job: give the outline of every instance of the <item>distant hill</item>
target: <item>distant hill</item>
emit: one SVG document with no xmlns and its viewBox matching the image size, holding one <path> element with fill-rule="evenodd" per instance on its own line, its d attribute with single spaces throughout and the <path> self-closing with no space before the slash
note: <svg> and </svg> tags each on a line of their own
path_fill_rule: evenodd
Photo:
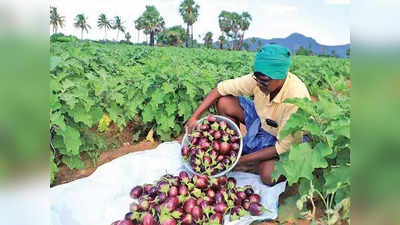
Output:
<svg viewBox="0 0 400 225">
<path fill-rule="evenodd" d="M 318 55 L 322 53 L 323 48 L 325 48 L 325 54 L 331 55 L 333 49 L 337 56 L 342 58 L 346 57 L 346 49 L 350 48 L 350 44 L 332 46 L 320 44 L 314 39 L 310 37 L 307 37 L 302 34 L 298 33 L 294 33 L 285 38 L 281 38 L 265 39 L 255 37 L 247 38 L 243 41 L 248 43 L 250 47 L 249 50 L 252 51 L 256 51 L 259 47 L 258 41 L 260 40 L 262 46 L 266 44 L 276 44 L 284 46 L 290 49 L 294 53 L 302 46 L 307 49 L 311 48 L 314 54 Z M 216 47 L 219 47 L 217 42 L 213 45 Z M 252 39 L 256 39 L 253 45 L 252 43 Z M 231 45 L 231 42 L 228 43 Z"/>
</svg>

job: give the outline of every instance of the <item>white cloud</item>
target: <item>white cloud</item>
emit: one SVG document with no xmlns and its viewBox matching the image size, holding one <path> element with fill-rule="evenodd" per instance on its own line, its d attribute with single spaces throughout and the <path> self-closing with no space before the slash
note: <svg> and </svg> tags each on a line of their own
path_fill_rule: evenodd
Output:
<svg viewBox="0 0 400 225">
<path fill-rule="evenodd" d="M 350 4 L 350 0 L 325 0 L 326 5 L 327 4 L 338 5 L 343 5 Z"/>
</svg>

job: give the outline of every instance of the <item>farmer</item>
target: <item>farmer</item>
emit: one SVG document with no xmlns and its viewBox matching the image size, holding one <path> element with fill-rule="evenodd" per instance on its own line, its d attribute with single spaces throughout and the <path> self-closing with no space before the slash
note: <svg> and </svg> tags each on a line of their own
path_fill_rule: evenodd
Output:
<svg viewBox="0 0 400 225">
<path fill-rule="evenodd" d="M 256 55 L 254 63 L 254 73 L 233 79 L 222 81 L 207 96 L 193 114 L 185 126 L 190 132 L 202 114 L 211 106 L 215 104 L 219 114 L 229 118 L 238 125 L 240 123 L 245 124 L 247 132 L 243 140 L 243 153 L 235 169 L 245 171 L 258 173 L 263 183 L 267 185 L 274 185 L 271 175 L 274 170 L 274 165 L 279 158 L 279 155 L 289 150 L 291 143 L 297 143 L 301 142 L 301 135 L 290 136 L 280 139 L 279 133 L 284 127 L 291 114 L 295 112 L 298 107 L 283 101 L 288 98 L 310 98 L 309 93 L 304 83 L 295 75 L 287 71 L 291 62 L 291 52 L 285 47 L 277 45 L 265 45 Z M 244 97 L 242 96 L 254 96 L 254 101 Z M 281 177 L 278 182 L 283 178 Z"/>
</svg>

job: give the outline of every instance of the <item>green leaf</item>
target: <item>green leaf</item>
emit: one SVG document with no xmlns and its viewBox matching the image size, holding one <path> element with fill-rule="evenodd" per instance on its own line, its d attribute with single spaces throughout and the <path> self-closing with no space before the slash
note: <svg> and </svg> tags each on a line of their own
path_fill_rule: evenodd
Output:
<svg viewBox="0 0 400 225">
<path fill-rule="evenodd" d="M 70 79 L 66 79 L 62 82 L 62 86 L 63 90 L 65 90 L 69 89 L 73 87 L 76 87 L 76 84 L 72 81 Z"/>
<path fill-rule="evenodd" d="M 350 168 L 346 166 L 343 166 L 338 168 L 334 168 L 329 171 L 324 172 L 324 177 L 326 181 L 325 186 L 324 186 L 328 194 L 329 193 L 333 193 L 337 191 L 340 186 L 348 184 L 350 184 Z"/>
<path fill-rule="evenodd" d="M 89 127 L 91 127 L 93 123 L 93 121 L 90 113 L 86 112 L 82 104 L 77 104 L 74 108 L 73 110 L 69 110 L 68 112 L 71 117 L 72 115 L 72 117 L 76 123 L 82 122 Z"/>
<path fill-rule="evenodd" d="M 330 125 L 327 131 L 331 131 L 335 133 L 333 134 L 339 135 L 346 136 L 344 137 L 350 138 L 350 119 L 346 119 L 348 120 L 343 120 L 333 121 L 328 125 Z"/>
<path fill-rule="evenodd" d="M 165 108 L 168 116 L 173 116 L 175 113 L 177 109 L 177 107 L 175 103 L 169 103 L 171 104 L 167 104 Z"/>
<path fill-rule="evenodd" d="M 93 85 L 95 93 L 95 96 L 100 96 L 103 92 L 107 90 L 107 83 L 105 81 L 101 80 L 95 80 L 94 82 L 93 80 Z"/>
<path fill-rule="evenodd" d="M 60 64 L 62 63 L 60 62 L 63 62 L 62 58 L 57 56 L 51 56 L 50 58 L 50 62 L 49 66 L 50 64 L 49 68 L 50 66 L 50 71 L 52 71 Z"/>
<path fill-rule="evenodd" d="M 178 115 L 180 116 L 184 116 L 184 121 L 185 121 L 191 116 L 192 112 L 192 108 L 190 104 L 191 103 L 183 102 L 182 103 L 178 105 Z"/>
<path fill-rule="evenodd" d="M 164 94 L 162 90 L 160 89 L 156 89 L 152 95 L 151 98 L 152 98 L 150 104 L 151 106 L 152 104 L 153 110 L 156 110 L 158 105 L 162 104 L 164 102 L 163 98 L 164 100 Z"/>
<path fill-rule="evenodd" d="M 50 121 L 52 125 L 57 125 L 61 130 L 65 130 L 66 129 L 66 125 L 64 119 L 64 117 L 60 111 L 56 111 L 58 112 L 52 113 L 50 115 Z"/>
<path fill-rule="evenodd" d="M 67 93 L 66 93 L 59 98 L 61 99 L 66 102 L 66 103 L 70 108 L 71 110 L 74 109 L 75 105 L 78 101 L 75 97 L 74 95 Z"/>
<path fill-rule="evenodd" d="M 122 105 L 125 103 L 124 96 L 123 94 L 119 93 L 114 93 L 111 95 L 111 99 L 115 101 L 117 104 Z"/>
<path fill-rule="evenodd" d="M 66 148 L 66 150 L 74 155 L 79 155 L 79 148 L 81 144 L 80 136 L 80 132 L 74 128 L 69 126 L 68 126 L 64 129 L 66 130 L 60 130 L 60 135 L 62 135 Z"/>
<path fill-rule="evenodd" d="M 321 109 L 324 114 L 328 117 L 333 117 L 333 118 L 337 116 L 341 113 L 341 111 L 340 107 L 336 104 L 333 104 L 335 103 L 329 101 L 325 98 L 320 98 L 320 100 L 318 103 L 319 108 Z"/>
<path fill-rule="evenodd" d="M 297 113 L 293 114 L 292 114 L 289 119 L 286 123 L 283 129 L 281 130 L 280 135 L 280 139 L 282 139 L 282 140 L 289 135 L 292 134 L 297 131 L 302 129 L 303 126 L 308 122 L 308 118 L 301 114 Z"/>
<path fill-rule="evenodd" d="M 63 156 L 62 158 L 62 162 L 68 166 L 68 168 L 73 169 L 80 169 L 84 167 L 84 163 L 81 159 L 79 155 L 75 155 L 77 156 Z"/>
<path fill-rule="evenodd" d="M 170 84 L 166 82 L 164 82 L 162 86 L 162 88 L 165 93 L 166 94 L 171 92 L 175 92 L 175 91 L 174 87 Z"/>
<path fill-rule="evenodd" d="M 121 108 L 122 107 L 120 107 L 114 102 L 110 104 L 110 106 L 107 111 L 108 111 L 110 118 L 114 121 L 118 121 L 122 116 L 123 118 L 123 112 Z"/>
<path fill-rule="evenodd" d="M 296 145 L 292 145 L 291 150 L 290 150 L 288 159 L 289 159 L 284 166 L 288 180 L 289 185 L 290 185 L 296 182 L 301 176 L 310 180 L 312 179 L 312 175 L 313 167 L 311 162 L 312 156 L 312 151 L 311 147 L 309 143 L 301 143 L 303 144 Z"/>
<path fill-rule="evenodd" d="M 282 157 L 281 162 L 283 163 L 277 163 L 276 168 L 277 172 L 272 173 L 275 180 L 278 176 L 279 178 L 278 173 L 281 173 L 287 177 L 289 185 L 295 183 L 302 177 L 307 179 L 312 180 L 313 175 L 312 174 L 315 168 L 326 168 L 328 164 L 325 157 L 333 152 L 327 145 L 321 143 L 316 146 L 314 150 L 309 143 L 303 143 L 298 145 L 292 145 L 291 149 L 286 159 Z"/>
<path fill-rule="evenodd" d="M 150 105 L 146 105 L 143 110 L 142 113 L 143 122 L 151 122 L 153 120 L 154 116 L 152 108 Z"/>
<path fill-rule="evenodd" d="M 324 158 L 332 153 L 332 150 L 328 145 L 320 143 L 319 142 L 312 152 L 312 163 L 314 168 L 326 168 L 328 165 L 327 160 Z"/>
<path fill-rule="evenodd" d="M 50 104 L 50 109 L 51 111 L 55 111 L 61 108 L 61 104 L 60 103 L 57 95 L 53 94 L 53 92 L 51 92 L 49 96 Z"/>
<path fill-rule="evenodd" d="M 310 100 L 307 98 L 291 98 L 289 99 L 285 99 L 284 103 L 290 103 L 295 105 L 306 112 L 310 115 L 314 115 L 316 114 L 314 108 L 314 103 Z"/>
</svg>

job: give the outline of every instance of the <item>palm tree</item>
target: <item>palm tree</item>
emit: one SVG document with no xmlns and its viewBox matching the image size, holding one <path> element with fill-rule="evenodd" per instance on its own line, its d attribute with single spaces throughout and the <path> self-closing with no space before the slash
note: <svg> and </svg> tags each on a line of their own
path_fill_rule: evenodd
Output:
<svg viewBox="0 0 400 225">
<path fill-rule="evenodd" d="M 129 32 L 126 32 L 125 34 L 125 38 L 127 42 L 130 42 L 131 36 Z"/>
<path fill-rule="evenodd" d="M 109 21 L 104 13 L 102 13 L 98 18 L 97 25 L 99 29 L 100 27 L 100 29 L 104 28 L 105 33 L 104 40 L 106 40 L 107 30 L 112 28 L 111 22 Z"/>
<path fill-rule="evenodd" d="M 245 31 L 248 30 L 250 23 L 252 19 L 251 15 L 247 12 L 243 12 L 241 16 L 241 19 L 239 23 L 240 29 L 242 32 L 242 34 L 240 36 L 240 42 L 238 48 L 239 51 L 242 47 L 244 36 Z"/>
<path fill-rule="evenodd" d="M 200 6 L 193 1 L 195 0 L 185 0 L 180 4 L 179 9 L 179 11 L 184 21 L 187 25 L 186 33 L 187 37 L 186 46 L 187 48 L 189 45 L 189 38 L 191 41 L 193 47 L 193 24 L 197 21 L 199 14 L 199 10 Z M 191 27 L 191 31 L 190 38 L 189 37 L 189 27 Z"/>
<path fill-rule="evenodd" d="M 138 36 L 137 43 L 139 43 L 139 38 L 140 32 L 143 28 L 144 30 L 144 25 L 143 18 L 141 17 L 134 22 L 135 24 L 135 29 L 139 30 L 138 31 Z"/>
<path fill-rule="evenodd" d="M 232 32 L 231 34 L 232 26 L 232 15 L 230 12 L 223 10 L 219 15 L 218 17 L 219 27 L 222 33 L 226 33 L 225 34 L 228 40 L 233 37 Z"/>
<path fill-rule="evenodd" d="M 75 17 L 75 21 L 74 25 L 76 28 L 80 28 L 81 30 L 81 39 L 83 39 L 83 31 L 86 31 L 88 34 L 88 30 L 92 28 L 91 27 L 87 22 L 87 18 L 83 15 L 85 14 L 79 14 Z"/>
<path fill-rule="evenodd" d="M 164 21 L 157 9 L 153 6 L 146 6 L 146 10 L 143 13 L 135 22 L 135 24 L 140 24 L 140 28 L 143 28 L 145 34 L 150 34 L 150 46 L 154 46 L 154 42 L 155 36 L 163 30 L 165 22 Z"/>
<path fill-rule="evenodd" d="M 63 28 L 64 27 L 65 17 L 58 14 L 57 8 L 51 6 L 50 9 L 50 24 L 53 28 L 53 35 L 55 32 L 56 34 L 59 27 Z"/>
<path fill-rule="evenodd" d="M 120 31 L 124 33 L 125 31 L 125 27 L 123 26 L 123 22 L 122 22 L 120 17 L 119 16 L 115 16 L 114 18 L 113 25 L 113 29 L 116 29 L 117 31 L 117 39 L 118 41 L 119 33 Z"/>
<path fill-rule="evenodd" d="M 219 41 L 219 48 L 222 49 L 223 49 L 223 46 L 226 41 L 225 36 L 224 35 L 220 35 L 218 39 Z"/>
<path fill-rule="evenodd" d="M 238 45 L 239 43 L 238 39 L 240 27 L 240 23 L 242 19 L 240 14 L 236 13 L 237 12 L 232 12 L 230 17 L 231 21 L 231 29 L 233 38 L 232 49 L 232 50 L 237 49 L 238 49 Z"/>
<path fill-rule="evenodd" d="M 212 47 L 213 38 L 212 40 L 213 33 L 211 32 L 207 32 L 204 38 L 203 38 L 205 46 L 208 48 Z"/>
</svg>

